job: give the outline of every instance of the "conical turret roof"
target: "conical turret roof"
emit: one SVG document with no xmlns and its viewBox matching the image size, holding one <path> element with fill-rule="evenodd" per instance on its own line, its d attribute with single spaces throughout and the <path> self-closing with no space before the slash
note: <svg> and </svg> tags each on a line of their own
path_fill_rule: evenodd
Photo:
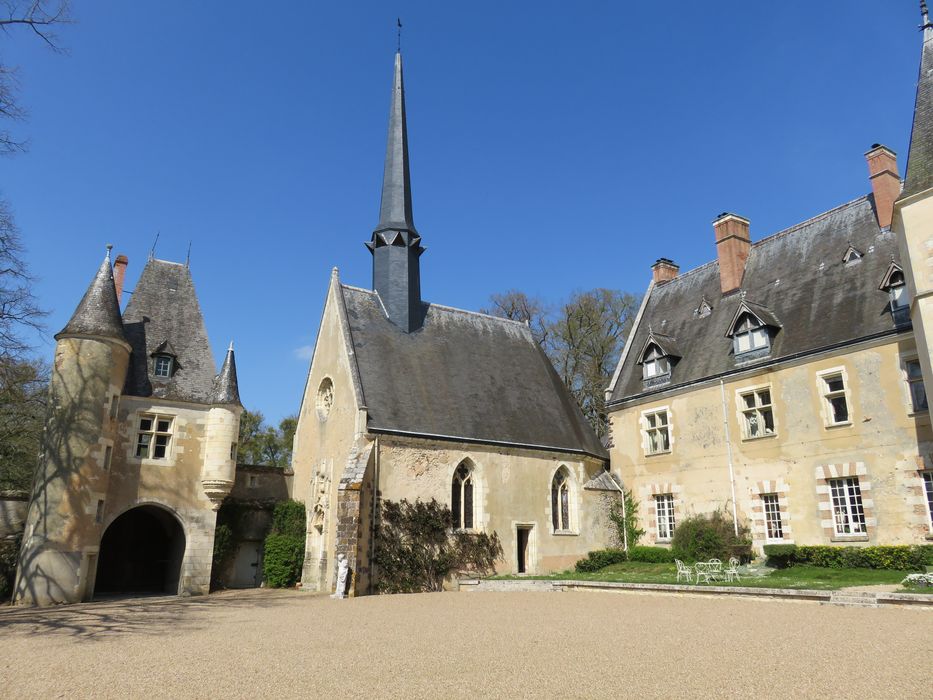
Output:
<svg viewBox="0 0 933 700">
<path fill-rule="evenodd" d="M 80 335 L 97 336 L 125 340 L 118 300 L 114 283 L 109 246 L 107 253 L 96 274 L 68 323 L 55 337 L 56 339 L 68 335 Z"/>
<path fill-rule="evenodd" d="M 221 369 L 215 379 L 211 400 L 211 404 L 231 405 L 242 406 L 240 401 L 233 343 L 231 342 Z"/>
<path fill-rule="evenodd" d="M 933 188 L 933 23 L 930 19 L 926 3 L 921 2 L 921 13 L 922 49 L 913 123 L 905 182 L 901 197 L 902 198 Z"/>
</svg>

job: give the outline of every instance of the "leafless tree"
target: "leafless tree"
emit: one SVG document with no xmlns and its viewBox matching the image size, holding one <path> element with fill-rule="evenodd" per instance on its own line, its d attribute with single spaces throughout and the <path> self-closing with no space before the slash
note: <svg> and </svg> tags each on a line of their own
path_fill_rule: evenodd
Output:
<svg viewBox="0 0 933 700">
<path fill-rule="evenodd" d="M 5 35 L 20 30 L 30 31 L 50 48 L 58 52 L 63 51 L 55 31 L 58 26 L 70 22 L 70 0 L 0 0 L 0 29 Z M 0 118 L 4 123 L 21 121 L 26 115 L 26 111 L 18 101 L 19 89 L 17 69 L 0 60 Z M 27 142 L 16 138 L 9 127 L 3 126 L 0 130 L 0 156 L 24 150 Z"/>
<path fill-rule="evenodd" d="M 481 311 L 488 314 L 527 323 L 531 329 L 533 337 L 542 346 L 546 345 L 548 332 L 547 309 L 545 303 L 536 297 L 530 297 L 523 292 L 513 289 L 502 293 L 497 293 L 490 296 L 491 307 Z"/>
</svg>

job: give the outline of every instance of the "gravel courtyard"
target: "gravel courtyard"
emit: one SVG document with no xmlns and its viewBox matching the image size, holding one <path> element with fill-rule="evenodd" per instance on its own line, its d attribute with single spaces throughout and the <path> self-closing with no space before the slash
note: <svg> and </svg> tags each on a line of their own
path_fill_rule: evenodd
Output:
<svg viewBox="0 0 933 700">
<path fill-rule="evenodd" d="M 188 599 L 168 598 L 137 599 L 42 610 L 0 609 L 0 695 L 10 698 L 195 697 L 552 697 L 933 697 L 928 661 L 933 650 L 933 612 L 929 609 L 851 609 L 798 602 L 607 593 L 453 593 L 371 597 L 341 601 L 298 592 L 255 590 Z"/>
</svg>

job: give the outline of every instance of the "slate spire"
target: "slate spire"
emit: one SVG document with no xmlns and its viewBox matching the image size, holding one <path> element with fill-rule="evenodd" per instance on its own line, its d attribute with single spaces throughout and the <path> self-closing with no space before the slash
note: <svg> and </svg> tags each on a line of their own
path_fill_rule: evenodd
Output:
<svg viewBox="0 0 933 700">
<path fill-rule="evenodd" d="M 233 343 L 231 342 L 221 369 L 215 379 L 211 400 L 211 404 L 242 406 L 240 401 Z"/>
<path fill-rule="evenodd" d="M 921 13 L 922 49 L 913 123 L 904 189 L 900 198 L 907 197 L 933 187 L 933 27 L 925 0 L 921 4 Z"/>
<path fill-rule="evenodd" d="M 114 338 L 125 341 L 123 326 L 115 287 L 110 255 L 111 246 L 108 245 L 106 255 L 98 270 L 68 323 L 54 338 L 58 339 L 65 335 L 82 335 Z"/>
<path fill-rule="evenodd" d="M 413 221 L 402 61 L 400 52 L 395 55 L 394 73 L 379 221 L 367 246 L 373 255 L 373 288 L 379 295 L 389 319 L 406 333 L 419 329 L 423 320 L 423 310 L 420 291 L 420 256 L 424 251 Z"/>
</svg>

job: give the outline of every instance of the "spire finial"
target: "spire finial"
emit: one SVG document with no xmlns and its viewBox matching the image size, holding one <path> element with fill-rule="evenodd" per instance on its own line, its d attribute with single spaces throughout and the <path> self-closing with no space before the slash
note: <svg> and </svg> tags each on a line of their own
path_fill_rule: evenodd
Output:
<svg viewBox="0 0 933 700">
<path fill-rule="evenodd" d="M 189 240 L 189 246 L 188 246 L 186 258 L 185 265 L 186 268 L 190 268 L 190 258 L 191 252 L 192 242 L 193 241 Z"/>
<path fill-rule="evenodd" d="M 400 53 L 401 49 L 400 47 L 401 41 L 401 36 L 402 24 L 399 17 L 397 20 L 397 53 Z"/>
<path fill-rule="evenodd" d="M 933 27 L 929 19 L 929 14 L 926 0 L 920 0 L 920 6 L 922 21 L 921 30 Z"/>
<path fill-rule="evenodd" d="M 231 339 L 228 349 L 228 353 L 230 353 L 234 352 L 234 343 Z"/>
<path fill-rule="evenodd" d="M 106 243 L 106 258 L 109 262 L 111 254 L 112 247 L 113 249 L 113 244 L 108 243 L 107 245 Z"/>
</svg>

